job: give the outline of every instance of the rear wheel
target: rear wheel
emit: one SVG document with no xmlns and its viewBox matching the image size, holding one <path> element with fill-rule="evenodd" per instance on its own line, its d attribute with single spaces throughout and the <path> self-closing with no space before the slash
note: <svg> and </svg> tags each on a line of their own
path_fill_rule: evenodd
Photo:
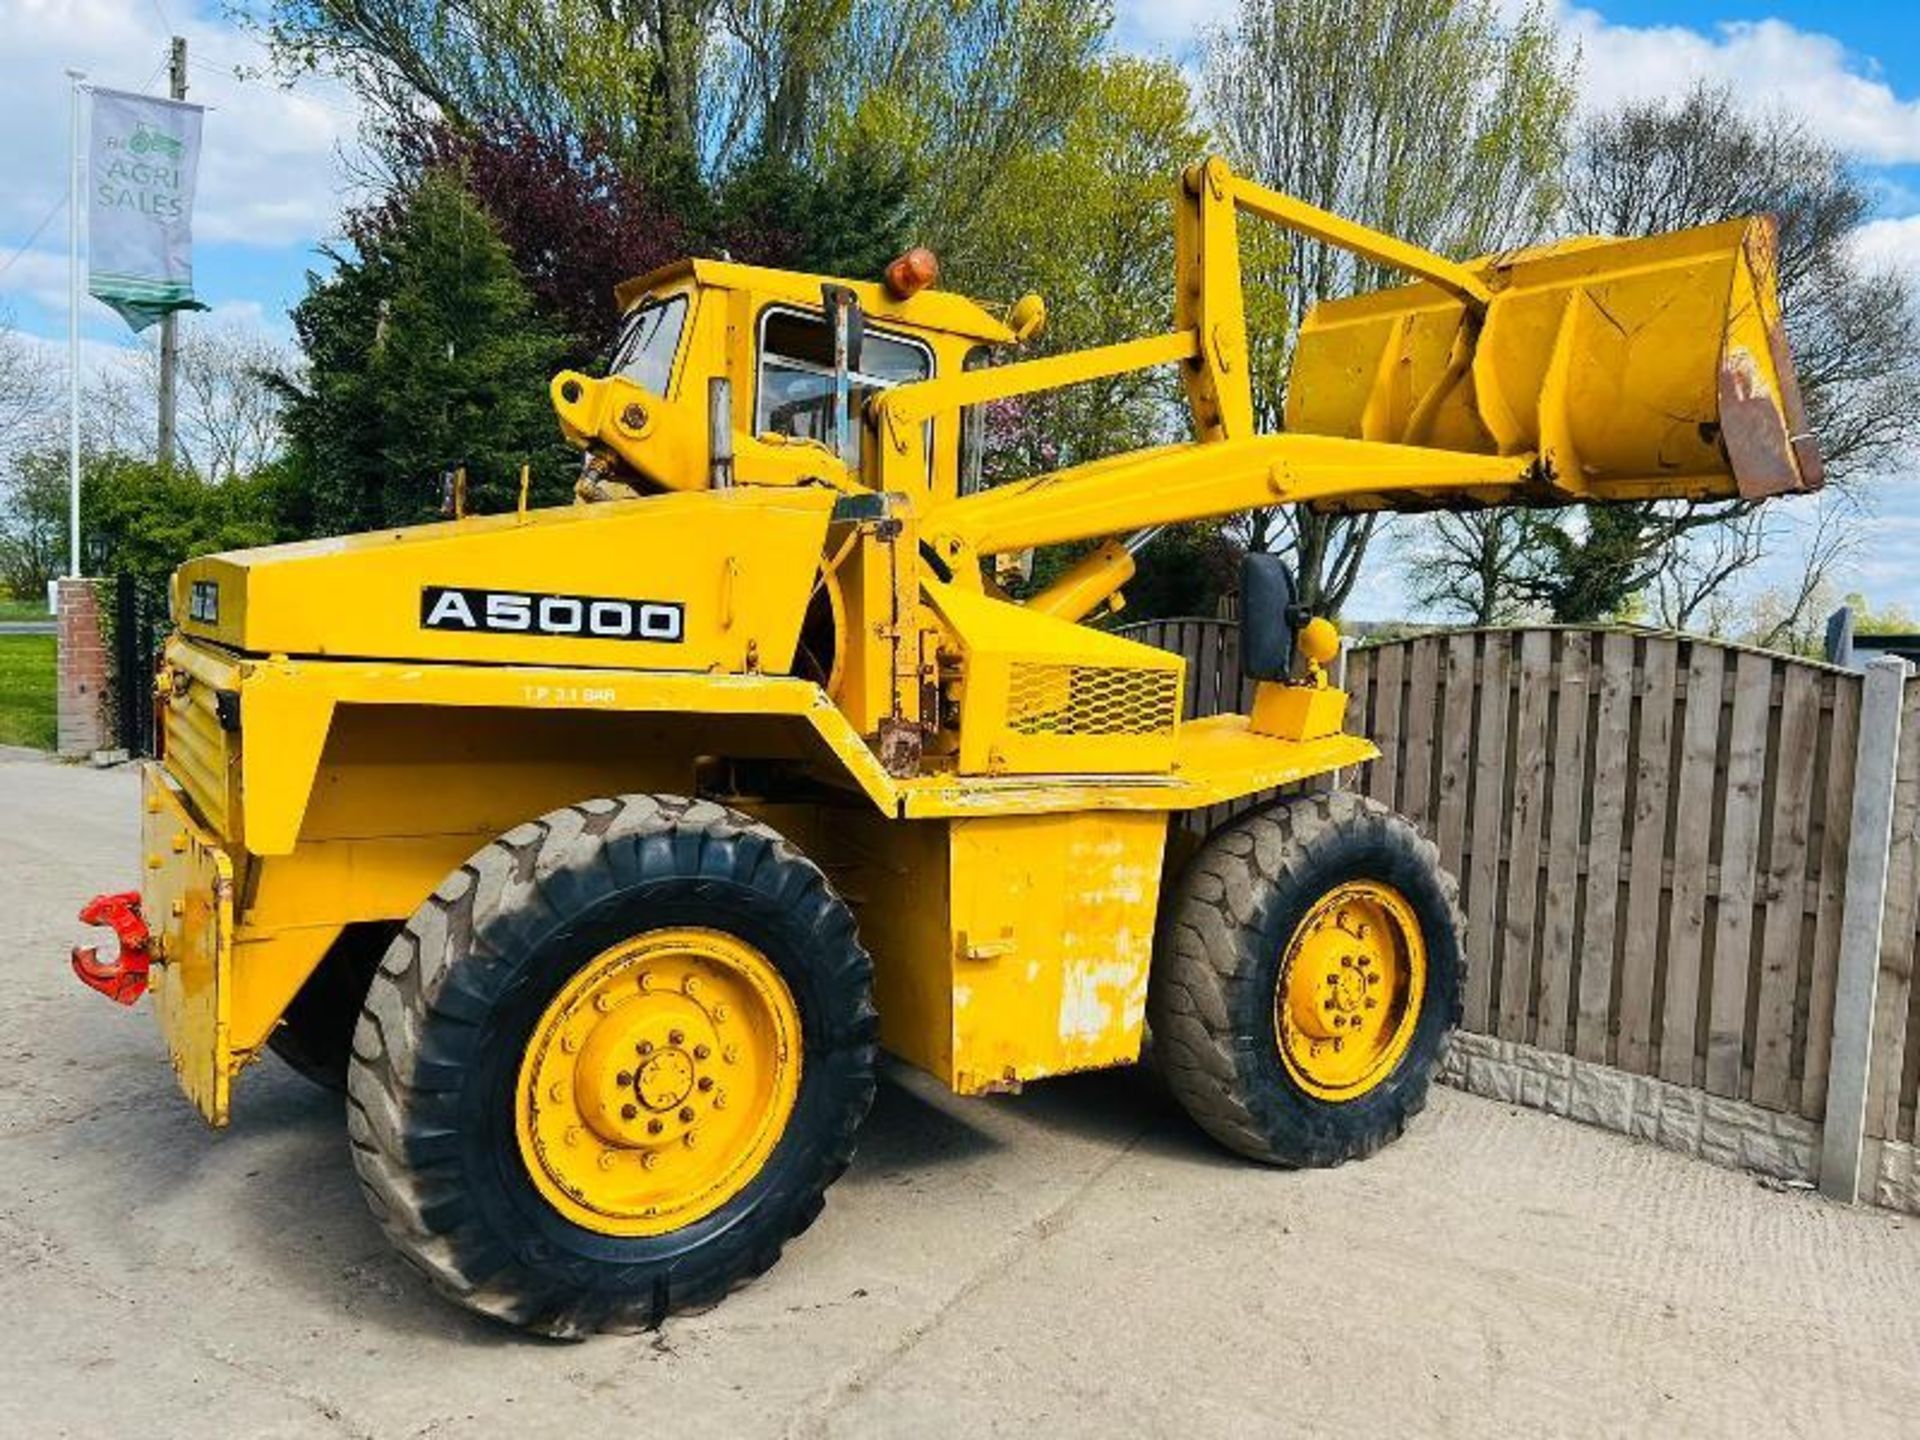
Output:
<svg viewBox="0 0 1920 1440">
<path fill-rule="evenodd" d="M 821 1210 L 825 1188 L 844 1170 L 873 1091 L 875 1029 L 870 966 L 849 912 L 815 867 L 766 826 L 710 802 L 630 795 L 569 807 L 502 836 L 444 882 L 395 940 L 367 995 L 349 1080 L 351 1142 L 363 1189 L 392 1241 L 445 1292 L 469 1308 L 553 1335 L 650 1326 L 672 1311 L 709 1304 L 768 1267 Z"/>
<path fill-rule="evenodd" d="M 1170 903 L 1150 984 L 1149 1016 L 1161 1068 L 1182 1106 L 1217 1140 L 1252 1159 L 1293 1166 L 1327 1166 L 1366 1155 L 1400 1134 L 1424 1101 L 1462 1007 L 1462 949 L 1456 882 L 1439 867 L 1437 849 L 1404 818 L 1350 793 L 1336 792 L 1276 804 L 1232 821 L 1209 836 L 1181 877 Z"/>
</svg>

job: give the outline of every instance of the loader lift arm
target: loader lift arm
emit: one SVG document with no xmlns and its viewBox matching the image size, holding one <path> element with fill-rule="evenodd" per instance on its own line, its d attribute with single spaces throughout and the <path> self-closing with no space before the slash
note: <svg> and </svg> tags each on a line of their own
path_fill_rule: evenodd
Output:
<svg viewBox="0 0 1920 1440">
<path fill-rule="evenodd" d="M 1308 503 L 1331 509 L 1420 509 L 1768 495 L 1817 489 L 1822 475 L 1782 333 L 1774 285 L 1774 228 L 1765 217 L 1635 241 L 1577 240 L 1459 263 L 1240 178 L 1217 156 L 1185 173 L 1176 204 L 1176 328 L 1173 333 L 902 386 L 874 399 L 868 416 L 879 435 L 867 481 L 879 489 L 924 495 L 923 423 L 966 407 L 1164 364 L 1181 364 L 1196 437 L 1040 476 L 928 508 L 926 534 L 949 562 L 1285 503 Z M 1288 390 L 1286 432 L 1255 433 L 1237 235 L 1241 211 L 1413 275 L 1413 285 L 1318 305 L 1302 328 Z"/>
</svg>

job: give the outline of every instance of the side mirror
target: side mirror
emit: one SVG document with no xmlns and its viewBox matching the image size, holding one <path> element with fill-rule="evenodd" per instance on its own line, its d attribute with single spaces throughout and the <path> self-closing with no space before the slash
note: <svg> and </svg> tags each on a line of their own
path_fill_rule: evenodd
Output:
<svg viewBox="0 0 1920 1440">
<path fill-rule="evenodd" d="M 1243 675 L 1260 681 L 1283 681 L 1292 677 L 1296 632 L 1303 619 L 1294 574 L 1281 556 L 1257 551 L 1243 556 L 1240 589 L 1240 633 Z"/>
</svg>

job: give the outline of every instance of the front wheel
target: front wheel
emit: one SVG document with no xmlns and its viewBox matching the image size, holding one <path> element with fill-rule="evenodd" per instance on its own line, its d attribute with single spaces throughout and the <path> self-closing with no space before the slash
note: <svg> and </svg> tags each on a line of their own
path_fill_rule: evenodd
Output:
<svg viewBox="0 0 1920 1440">
<path fill-rule="evenodd" d="M 824 1190 L 845 1168 L 873 1093 L 876 1025 L 869 963 L 850 914 L 818 869 L 767 827 L 714 803 L 645 795 L 584 802 L 508 832 L 451 875 L 402 929 L 373 980 L 356 1033 L 348 1082 L 350 1139 L 363 1190 L 389 1237 L 444 1293 L 469 1308 L 543 1333 L 564 1336 L 656 1326 L 669 1312 L 711 1304 L 769 1266 L 822 1209 Z"/>
<path fill-rule="evenodd" d="M 1399 1134 L 1422 1105 L 1461 1012 L 1463 962 L 1457 884 L 1439 866 L 1437 848 L 1402 817 L 1348 792 L 1334 792 L 1278 803 L 1230 821 L 1207 838 L 1180 878 L 1165 918 L 1149 990 L 1149 1018 L 1161 1066 L 1176 1097 L 1201 1127 L 1227 1147 L 1257 1160 L 1291 1166 L 1327 1166 L 1367 1155 Z"/>
</svg>

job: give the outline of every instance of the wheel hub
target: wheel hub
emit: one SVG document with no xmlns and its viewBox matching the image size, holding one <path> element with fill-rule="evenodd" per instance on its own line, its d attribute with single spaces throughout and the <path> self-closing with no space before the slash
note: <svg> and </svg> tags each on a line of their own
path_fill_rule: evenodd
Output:
<svg viewBox="0 0 1920 1440">
<path fill-rule="evenodd" d="M 1276 1031 L 1282 1058 L 1296 1082 L 1321 1099 L 1355 1099 L 1388 1076 L 1410 1042 L 1425 986 L 1426 956 L 1417 918 L 1399 891 L 1372 880 L 1343 884 L 1317 901 L 1298 926 L 1283 959 L 1275 1001 Z"/>
<path fill-rule="evenodd" d="M 538 1190 L 570 1219 L 605 1234 L 662 1234 L 712 1212 L 752 1181 L 779 1139 L 797 1093 L 801 1055 L 799 1015 L 783 979 L 761 951 L 723 932 L 689 928 L 647 932 L 591 960 L 556 996 L 535 1026 L 522 1067 L 516 1119 L 523 1159 Z"/>
</svg>

